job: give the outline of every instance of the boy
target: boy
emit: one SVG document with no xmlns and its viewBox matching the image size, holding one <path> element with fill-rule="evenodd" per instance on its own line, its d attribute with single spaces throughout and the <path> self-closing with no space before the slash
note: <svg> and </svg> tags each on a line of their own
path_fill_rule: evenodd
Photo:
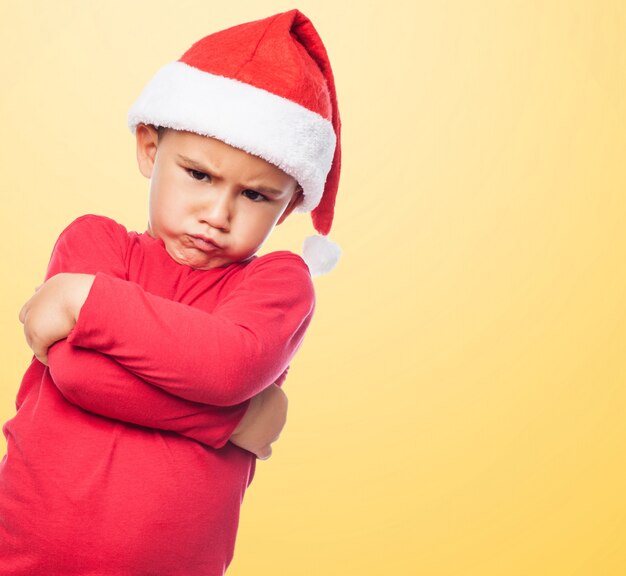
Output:
<svg viewBox="0 0 626 576">
<path fill-rule="evenodd" d="M 35 355 L 17 393 L 17 415 L 3 426 L 9 450 L 0 465 L 0 572 L 4 575 L 48 574 L 79 575 L 222 575 L 232 559 L 241 501 L 255 471 L 255 455 L 265 459 L 284 423 L 286 403 L 279 386 L 310 322 L 314 307 L 313 266 L 286 250 L 255 256 L 270 231 L 294 210 L 311 211 L 316 230 L 325 236 L 330 229 L 340 169 L 339 120 L 332 74 L 323 45 L 310 21 L 296 10 L 209 35 L 192 46 L 179 60 L 162 68 L 148 85 L 129 113 L 129 126 L 136 136 L 138 168 L 151 182 L 148 230 L 142 234 L 129 231 L 109 218 L 89 215 L 77 219 L 63 231 L 53 250 L 45 282 L 19 312 L 27 340 Z M 329 262 L 319 251 L 322 235 L 307 246 L 309 261 Z"/>
</svg>

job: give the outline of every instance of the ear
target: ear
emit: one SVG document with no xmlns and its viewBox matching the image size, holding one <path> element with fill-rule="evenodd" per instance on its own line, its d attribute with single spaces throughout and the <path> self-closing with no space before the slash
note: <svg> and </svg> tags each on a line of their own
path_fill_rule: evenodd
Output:
<svg viewBox="0 0 626 576">
<path fill-rule="evenodd" d="M 293 195 L 289 203 L 280 217 L 276 224 L 277 225 L 281 224 L 293 211 L 296 207 L 298 205 L 302 202 L 303 198 L 303 192 L 301 186 L 298 185 L 296 190 Z"/>
<path fill-rule="evenodd" d="M 152 175 L 158 144 L 158 134 L 157 130 L 154 126 L 139 123 L 136 127 L 136 151 L 138 166 L 140 171 L 146 178 L 150 179 Z"/>
</svg>

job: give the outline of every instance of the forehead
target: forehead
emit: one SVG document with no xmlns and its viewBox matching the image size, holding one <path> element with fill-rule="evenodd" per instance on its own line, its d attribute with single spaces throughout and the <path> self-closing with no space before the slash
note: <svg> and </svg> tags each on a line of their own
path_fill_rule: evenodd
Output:
<svg viewBox="0 0 626 576">
<path fill-rule="evenodd" d="M 234 170 L 241 174 L 245 173 L 245 177 L 270 179 L 283 186 L 296 183 L 294 179 L 276 166 L 259 157 L 237 148 L 215 138 L 190 132 L 173 130 L 168 130 L 168 136 L 164 141 L 171 154 L 175 154 L 178 158 L 182 157 L 192 161 L 199 166 L 216 171 L 227 171 Z"/>
</svg>

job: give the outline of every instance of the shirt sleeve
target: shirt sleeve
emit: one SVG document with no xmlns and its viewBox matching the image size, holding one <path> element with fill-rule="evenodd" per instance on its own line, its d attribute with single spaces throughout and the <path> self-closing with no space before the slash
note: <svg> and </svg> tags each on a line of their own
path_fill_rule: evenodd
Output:
<svg viewBox="0 0 626 576">
<path fill-rule="evenodd" d="M 65 339 L 52 346 L 49 352 L 49 367 L 52 378 L 61 393 L 71 402 L 86 410 L 99 415 L 143 426 L 176 432 L 218 449 L 224 445 L 246 412 L 249 401 L 229 407 L 214 406 L 192 402 L 172 395 L 147 383 L 127 370 L 112 358 L 98 351 L 75 348 Z M 128 238 L 127 230 L 112 219 L 94 215 L 85 215 L 72 222 L 61 234 L 55 244 L 46 274 L 46 279 L 63 272 L 94 274 L 104 273 L 126 283 L 126 266 L 125 261 Z"/>
<path fill-rule="evenodd" d="M 76 219 L 62 231 L 54 246 L 47 270 L 45 280 L 61 272 L 74 273 L 95 274 L 101 271 L 121 279 L 126 279 L 126 254 L 128 243 L 128 233 L 124 227 L 110 218 L 89 214 Z"/>
<path fill-rule="evenodd" d="M 63 340 L 50 347 L 49 360 L 50 373 L 57 388 L 68 401 L 91 413 L 111 419 L 159 430 L 177 433 L 216 449 L 223 447 L 228 441 L 247 409 L 249 401 L 228 407 L 218 407 L 189 401 L 172 395 L 143 381 L 114 361 L 93 350 L 75 347 Z"/>
<path fill-rule="evenodd" d="M 238 404 L 252 397 L 274 382 L 282 375 L 301 344 L 313 314 L 315 302 L 312 280 L 307 266 L 299 256 L 286 251 L 273 253 L 256 259 L 245 268 L 245 279 L 221 300 L 217 308 L 211 313 L 148 293 L 138 285 L 104 273 L 98 273 L 68 340 L 72 345 L 99 351 L 113 358 L 136 376 L 172 394 L 192 401 L 221 406 Z"/>
</svg>

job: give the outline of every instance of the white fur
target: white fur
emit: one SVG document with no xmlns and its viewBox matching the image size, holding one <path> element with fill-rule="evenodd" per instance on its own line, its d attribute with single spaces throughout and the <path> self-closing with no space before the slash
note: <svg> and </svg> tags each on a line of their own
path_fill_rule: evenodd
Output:
<svg viewBox="0 0 626 576">
<path fill-rule="evenodd" d="M 338 245 L 323 235 L 314 235 L 305 238 L 303 246 L 302 256 L 310 270 L 311 276 L 316 276 L 328 273 L 335 267 L 341 254 L 341 250 Z"/>
<path fill-rule="evenodd" d="M 299 212 L 309 212 L 317 206 L 322 196 L 327 175 L 331 167 L 336 141 L 332 123 L 321 116 L 292 101 L 236 80 L 207 73 L 181 62 L 177 61 L 163 66 L 146 86 L 128 113 L 128 125 L 133 134 L 138 122 L 184 130 L 217 138 L 228 144 L 265 159 L 296 179 L 303 189 L 304 201 L 295 209 Z"/>
</svg>

